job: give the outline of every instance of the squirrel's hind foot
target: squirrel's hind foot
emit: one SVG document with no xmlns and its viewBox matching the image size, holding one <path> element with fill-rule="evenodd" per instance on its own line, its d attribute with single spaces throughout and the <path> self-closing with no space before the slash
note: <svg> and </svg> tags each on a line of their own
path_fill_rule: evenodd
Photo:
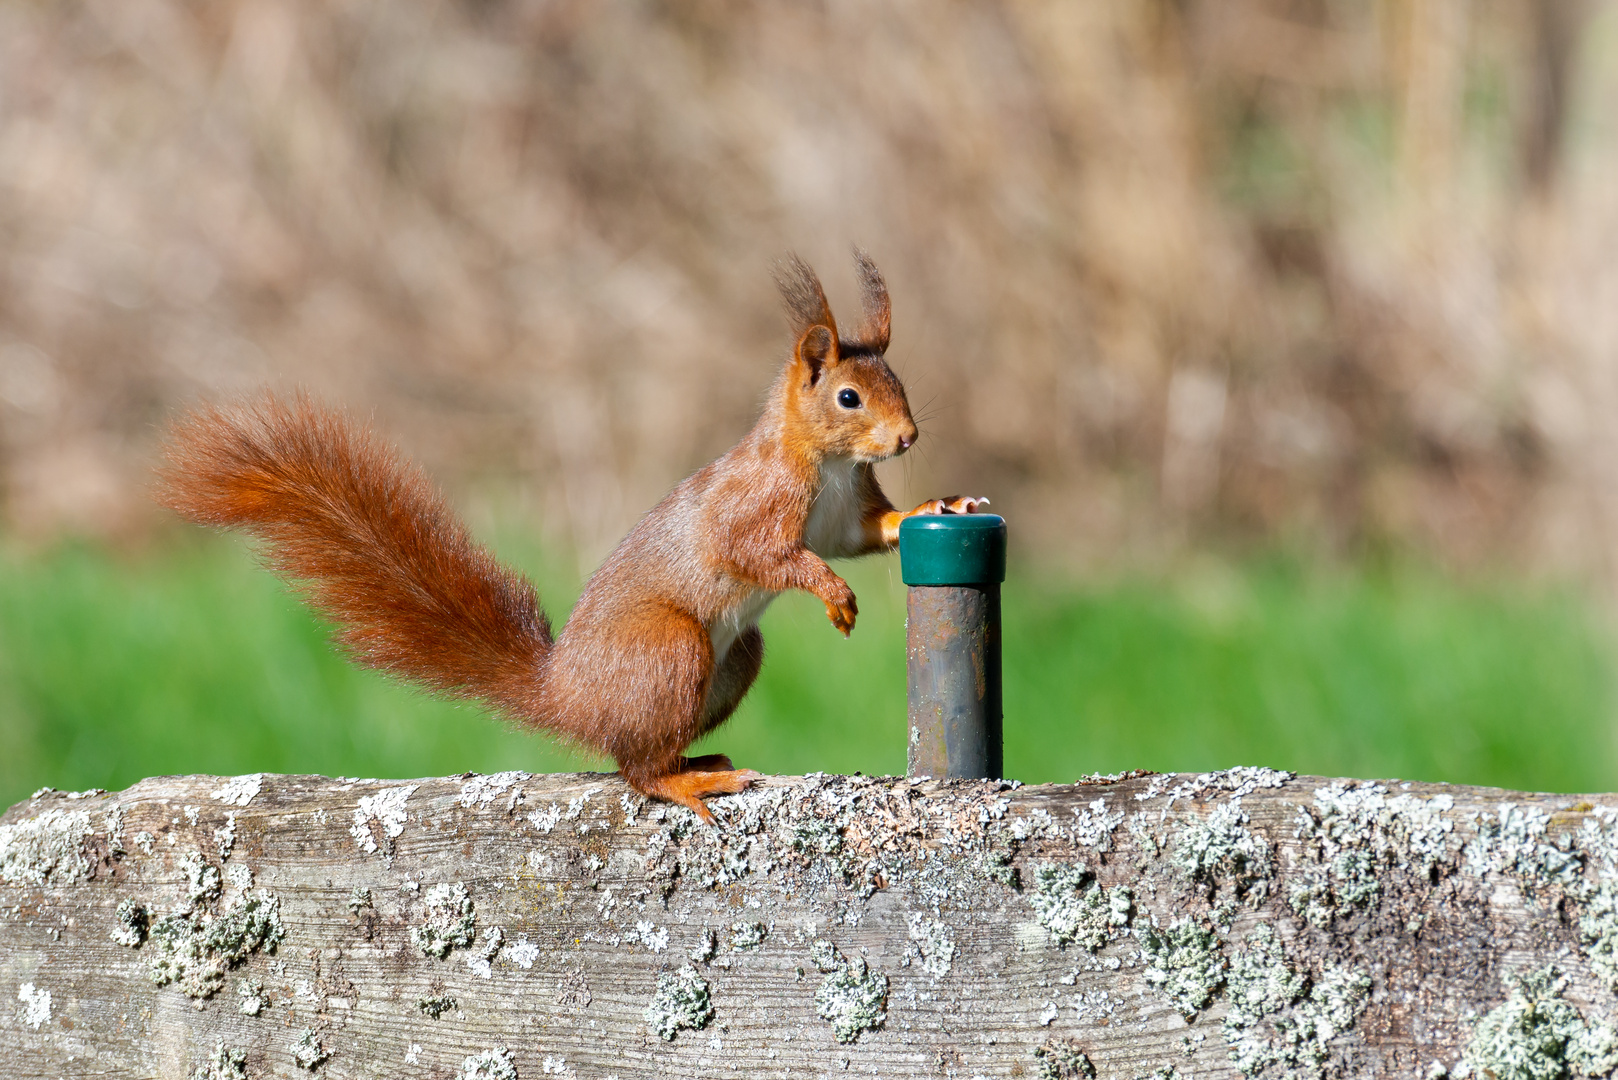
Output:
<svg viewBox="0 0 1618 1080">
<path fill-rule="evenodd" d="M 631 785 L 646 795 L 685 806 L 697 814 L 705 823 L 713 824 L 713 815 L 703 801 L 704 796 L 738 793 L 746 789 L 762 775 L 752 770 L 725 769 L 712 771 L 688 767 L 709 763 L 715 758 L 722 759 L 727 766 L 729 759 L 723 759 L 723 755 L 710 755 L 688 761 L 686 771 L 653 778 Z"/>
</svg>

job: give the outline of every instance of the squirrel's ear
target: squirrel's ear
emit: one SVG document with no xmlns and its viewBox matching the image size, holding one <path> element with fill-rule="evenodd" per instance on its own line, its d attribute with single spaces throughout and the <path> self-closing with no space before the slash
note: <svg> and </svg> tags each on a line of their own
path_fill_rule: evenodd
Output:
<svg viewBox="0 0 1618 1080">
<path fill-rule="evenodd" d="M 827 327 L 835 341 L 837 328 L 818 277 L 808 265 L 794 253 L 789 253 L 775 267 L 775 279 L 782 296 L 793 334 L 801 340 L 806 331 L 815 326 Z"/>
<path fill-rule="evenodd" d="M 863 347 L 877 354 L 884 354 L 889 344 L 891 308 L 888 291 L 881 275 L 871 258 L 863 249 L 854 248 L 854 257 L 862 291 L 863 306 L 862 321 L 855 339 Z"/>
<path fill-rule="evenodd" d="M 836 365 L 839 359 L 838 345 L 835 332 L 823 325 L 814 325 L 805 330 L 798 340 L 795 350 L 795 361 L 805 369 L 808 385 L 816 384 L 826 369 Z"/>
</svg>

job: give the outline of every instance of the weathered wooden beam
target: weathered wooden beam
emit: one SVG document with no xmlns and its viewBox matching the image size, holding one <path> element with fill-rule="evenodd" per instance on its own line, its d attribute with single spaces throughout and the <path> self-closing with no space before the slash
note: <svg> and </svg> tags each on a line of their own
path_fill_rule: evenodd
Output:
<svg viewBox="0 0 1618 1080">
<path fill-rule="evenodd" d="M 401 782 L 288 776 L 151 778 L 117 794 L 42 792 L 0 818 L 0 1035 L 0 1073 L 8 1077 L 762 1077 L 839 1075 L 997 1077 L 1450 1076 L 1607 1076 L 1618 1060 L 1618 798 L 1531 795 L 1434 785 L 1324 780 L 1250 768 L 1200 776 L 1141 775 L 1061 787 L 826 776 L 769 779 L 753 791 L 713 802 L 720 825 L 633 796 L 615 776 L 499 774 Z"/>
</svg>

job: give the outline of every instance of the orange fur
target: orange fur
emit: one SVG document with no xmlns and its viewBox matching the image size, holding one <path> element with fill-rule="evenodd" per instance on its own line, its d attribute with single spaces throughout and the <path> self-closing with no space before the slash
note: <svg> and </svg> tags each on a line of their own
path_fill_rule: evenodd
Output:
<svg viewBox="0 0 1618 1080">
<path fill-rule="evenodd" d="M 730 716 L 756 677 L 764 655 L 756 620 L 776 593 L 799 588 L 821 599 L 834 626 L 847 635 L 858 617 L 854 593 L 824 560 L 891 549 L 902 518 L 917 513 L 972 512 L 979 499 L 932 500 L 902 515 L 879 489 L 871 464 L 907 450 L 918 434 L 902 387 L 883 359 L 890 327 L 887 290 L 867 255 L 855 253 L 867 307 L 855 337 L 841 339 L 819 282 L 806 264 L 790 256 L 777 275 L 797 341 L 756 426 L 736 447 L 680 484 L 636 525 L 592 577 L 560 635 L 554 637 L 531 585 L 476 545 L 425 477 L 353 422 L 300 396 L 285 402 L 269 395 L 231 407 L 202 409 L 175 425 L 161 479 L 161 501 L 199 524 L 243 529 L 266 541 L 271 567 L 297 585 L 311 605 L 338 625 L 338 638 L 355 660 L 443 692 L 482 700 L 521 724 L 544 729 L 615 758 L 626 781 L 643 794 L 683 804 L 711 821 L 704 796 L 743 790 L 757 775 L 718 755 L 687 760 L 684 749 Z"/>
</svg>

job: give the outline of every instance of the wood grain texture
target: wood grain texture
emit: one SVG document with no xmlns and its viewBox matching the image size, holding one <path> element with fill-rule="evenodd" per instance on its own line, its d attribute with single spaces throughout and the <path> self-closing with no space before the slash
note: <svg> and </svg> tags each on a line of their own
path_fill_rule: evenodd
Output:
<svg viewBox="0 0 1618 1080">
<path fill-rule="evenodd" d="M 1199 776 L 1150 775 L 1045 787 L 828 776 L 770 778 L 750 793 L 713 800 L 719 826 L 701 826 L 687 810 L 645 802 L 613 775 L 475 776 L 393 782 L 296 776 L 150 778 L 121 793 L 41 793 L 0 818 L 0 1072 L 9 1077 L 749 1077 L 807 1076 L 1110 1077 L 1272 1075 L 1433 1076 L 1456 1067 L 1521 974 L 1556 967 L 1554 995 L 1596 1038 L 1618 1004 L 1602 898 L 1618 868 L 1618 797 L 1529 795 L 1474 788 L 1322 780 L 1256 769 Z M 158 986 L 155 969 L 183 975 Z"/>
</svg>

